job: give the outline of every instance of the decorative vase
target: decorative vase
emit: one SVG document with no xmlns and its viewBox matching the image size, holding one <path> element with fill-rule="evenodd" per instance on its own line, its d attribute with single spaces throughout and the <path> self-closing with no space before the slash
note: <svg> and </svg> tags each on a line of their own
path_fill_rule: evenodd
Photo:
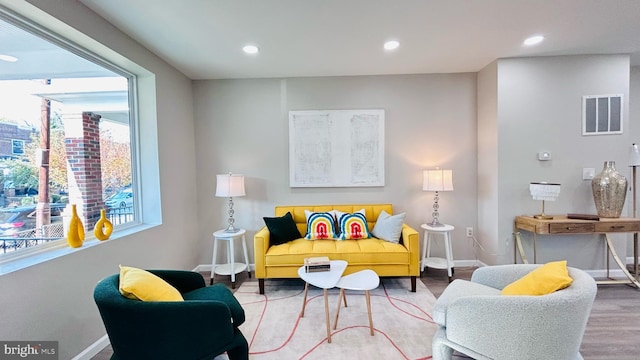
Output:
<svg viewBox="0 0 640 360">
<path fill-rule="evenodd" d="M 94 229 L 94 235 L 99 241 L 107 240 L 110 236 L 113 230 L 113 226 L 106 216 L 106 210 L 101 208 L 100 213 L 100 218 L 96 223 Z"/>
<path fill-rule="evenodd" d="M 592 190 L 595 204 L 598 216 L 605 218 L 616 218 L 620 217 L 626 197 L 627 187 L 627 178 L 615 170 L 615 161 L 605 161 L 603 170 L 592 179 Z"/>
<path fill-rule="evenodd" d="M 76 204 L 71 204 L 72 211 L 72 215 L 69 224 L 69 230 L 67 234 L 67 240 L 69 245 L 74 248 L 81 247 L 83 243 L 84 239 L 84 227 L 82 222 L 80 218 L 77 213 Z"/>
</svg>

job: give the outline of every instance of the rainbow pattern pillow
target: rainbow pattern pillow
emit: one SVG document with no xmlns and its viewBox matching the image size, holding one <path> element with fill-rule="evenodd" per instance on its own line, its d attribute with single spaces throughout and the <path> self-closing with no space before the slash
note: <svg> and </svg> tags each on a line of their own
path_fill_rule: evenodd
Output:
<svg viewBox="0 0 640 360">
<path fill-rule="evenodd" d="M 331 213 L 325 212 L 320 212 L 318 213 L 311 213 L 307 218 L 307 233 L 305 239 L 311 240 L 320 239 L 335 239 L 334 219 Z"/>
<path fill-rule="evenodd" d="M 362 239 L 369 238 L 370 236 L 366 219 L 364 215 L 360 213 L 354 213 L 352 214 L 345 214 L 340 217 L 339 221 L 339 225 L 340 233 L 339 238 L 340 240 L 353 239 Z"/>
</svg>

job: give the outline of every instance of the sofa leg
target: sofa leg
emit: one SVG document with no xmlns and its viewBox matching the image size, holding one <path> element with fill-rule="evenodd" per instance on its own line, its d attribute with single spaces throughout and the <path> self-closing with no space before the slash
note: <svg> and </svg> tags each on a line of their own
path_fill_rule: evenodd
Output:
<svg viewBox="0 0 640 360">
<path fill-rule="evenodd" d="M 411 276 L 411 292 L 416 292 L 416 276 Z"/>
<path fill-rule="evenodd" d="M 264 287 L 264 279 L 258 279 L 259 281 L 259 294 L 264 295 L 265 292 Z"/>
</svg>

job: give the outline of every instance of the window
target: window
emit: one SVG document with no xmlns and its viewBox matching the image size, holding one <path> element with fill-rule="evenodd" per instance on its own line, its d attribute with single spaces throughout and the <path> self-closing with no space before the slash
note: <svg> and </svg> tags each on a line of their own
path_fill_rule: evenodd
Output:
<svg viewBox="0 0 640 360">
<path fill-rule="evenodd" d="M 136 206 L 135 141 L 133 141 L 135 84 L 136 78 L 127 72 L 28 22 L 6 13 L 0 7 L 0 256 L 58 240 L 64 237 L 63 220 L 65 207 L 71 203 L 76 205 L 88 238 L 100 214 L 100 209 L 105 209 L 115 228 L 136 224 L 140 216 Z"/>
<path fill-rule="evenodd" d="M 24 153 L 24 140 L 19 140 L 13 139 L 11 140 L 12 146 L 12 154 L 17 155 L 23 155 Z"/>
</svg>

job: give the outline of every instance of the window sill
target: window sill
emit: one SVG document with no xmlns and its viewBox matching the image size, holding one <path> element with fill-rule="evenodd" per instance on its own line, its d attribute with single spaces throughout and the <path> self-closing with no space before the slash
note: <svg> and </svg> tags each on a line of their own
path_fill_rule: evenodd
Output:
<svg viewBox="0 0 640 360">
<path fill-rule="evenodd" d="M 51 243 L 40 248 L 34 248 L 32 251 L 26 250 L 17 254 L 12 254 L 6 259 L 0 259 L 0 276 L 8 274 L 17 271 L 74 253 L 90 248 L 101 245 L 110 241 L 117 241 L 120 239 L 125 238 L 131 235 L 158 226 L 153 224 L 139 224 L 119 230 L 112 235 L 108 240 L 100 241 L 92 237 L 87 239 L 80 248 L 71 248 L 64 239 L 58 240 Z"/>
</svg>

